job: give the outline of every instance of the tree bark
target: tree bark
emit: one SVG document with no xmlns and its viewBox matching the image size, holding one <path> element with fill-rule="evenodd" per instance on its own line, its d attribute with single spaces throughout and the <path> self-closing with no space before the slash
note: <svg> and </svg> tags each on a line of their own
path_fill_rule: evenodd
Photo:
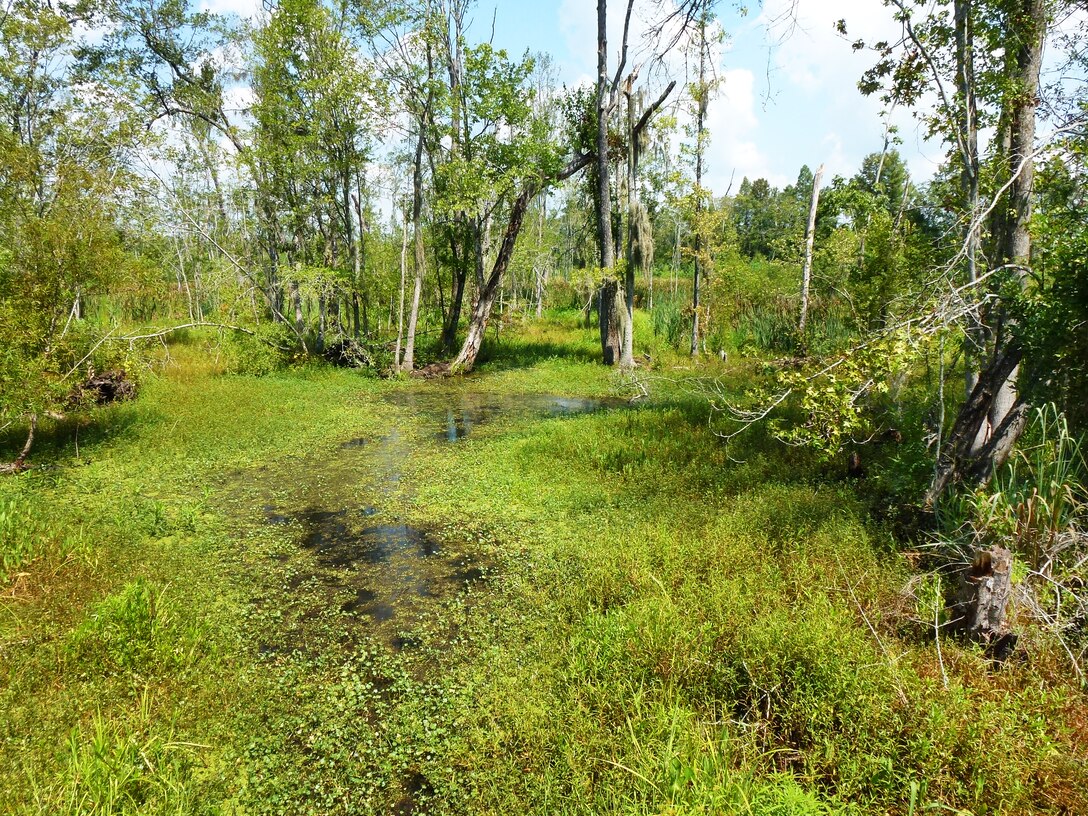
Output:
<svg viewBox="0 0 1088 816">
<path fill-rule="evenodd" d="M 491 272 L 478 294 L 475 302 L 466 337 L 460 352 L 451 365 L 451 370 L 457 372 L 468 372 L 473 368 L 484 338 L 490 314 L 501 287 L 502 280 L 509 265 L 528 205 L 536 191 L 535 185 L 530 185 L 524 189 L 513 203 L 506 230 Z"/>
<path fill-rule="evenodd" d="M 620 314 L 617 304 L 619 286 L 614 277 L 614 253 L 612 229 L 610 170 L 608 147 L 608 122 L 612 106 L 610 97 L 607 61 L 607 0 L 597 0 L 598 43 L 598 58 L 597 97 L 596 182 L 597 227 L 601 274 L 603 278 L 598 294 L 598 313 L 603 362 L 607 365 L 617 364 L 621 355 L 621 341 L 618 322 Z"/>
<path fill-rule="evenodd" d="M 1026 417 L 1026 405 L 1008 410 L 1003 422 L 989 434 L 989 438 L 982 444 L 978 444 L 979 430 L 989 418 L 995 397 L 1019 366 L 1023 352 L 1018 342 L 1010 341 L 1004 345 L 978 377 L 973 391 L 961 408 L 937 465 L 935 475 L 926 496 L 926 503 L 932 507 L 948 487 L 961 482 L 985 483 L 1006 459 Z"/>
<path fill-rule="evenodd" d="M 961 187 L 966 207 L 965 242 L 968 283 L 974 284 L 978 279 L 977 263 L 980 242 L 979 227 L 976 221 L 979 211 L 979 177 L 980 165 L 978 143 L 977 101 L 974 66 L 973 0 L 955 0 L 953 12 L 954 16 L 957 91 L 959 97 L 958 124 L 962 167 L 961 172 Z M 965 355 L 965 394 L 970 395 L 978 379 L 978 359 L 984 354 L 985 328 L 977 324 L 968 329 Z"/>
<path fill-rule="evenodd" d="M 994 646 L 1009 635 L 1007 616 L 1012 600 L 1012 589 L 1011 578 L 1013 558 L 1010 550 L 1000 546 L 995 546 L 988 550 L 980 551 L 971 566 L 965 571 L 956 605 L 955 630 L 975 642 Z"/>
<path fill-rule="evenodd" d="M 926 496 L 927 504 L 934 504 L 947 487 L 959 482 L 985 483 L 1007 459 L 1027 420 L 1029 407 L 1019 394 L 1018 383 L 1023 350 L 1015 334 L 1015 328 L 1000 303 L 992 312 L 993 350 L 988 367 L 975 378 L 975 385 L 961 409 Z M 1029 228 L 1034 170 L 1032 160 L 1039 79 L 1047 25 L 1045 0 L 1018 0 L 1006 21 L 1006 40 L 1020 44 L 1009 69 L 1013 90 L 1007 97 L 1002 118 L 1009 122 L 1009 167 L 1012 173 L 1005 218 L 999 220 L 1004 232 L 994 242 L 1000 251 L 998 262 L 1017 268 L 1023 281 L 1030 261 L 1031 244 Z"/>
<path fill-rule="evenodd" d="M 404 314 L 407 258 L 407 239 L 408 229 L 406 213 L 402 226 L 402 244 L 400 258 L 399 304 L 397 321 L 398 329 L 395 350 L 394 371 L 401 371 L 401 351 L 403 342 L 404 326 Z"/>
<path fill-rule="evenodd" d="M 445 351 L 452 352 L 456 344 L 456 336 L 463 306 L 465 287 L 467 280 L 467 252 L 459 252 L 457 239 L 451 229 L 450 236 L 450 245 L 453 262 L 451 289 L 450 307 L 445 319 L 442 332 L 442 346 Z M 463 222 L 458 221 L 459 226 L 463 226 Z"/>
<path fill-rule="evenodd" d="M 701 337 L 700 314 L 700 279 L 702 275 L 703 232 L 704 228 L 701 217 L 703 212 L 703 192 L 701 181 L 703 172 L 705 121 L 709 99 L 706 78 L 707 46 L 706 42 L 705 19 L 701 19 L 699 31 L 700 38 L 699 85 L 699 98 L 697 103 L 695 204 L 696 218 L 693 276 L 693 313 L 692 320 L 691 357 L 698 356 Z"/>
<path fill-rule="evenodd" d="M 471 135 L 470 127 L 465 115 L 467 107 L 463 98 L 463 63 L 462 46 L 465 12 L 469 4 L 464 0 L 456 0 L 447 7 L 446 58 L 450 92 L 452 153 L 457 154 L 467 154 Z M 462 313 L 468 274 L 469 256 L 469 239 L 476 231 L 470 231 L 468 214 L 460 210 L 454 217 L 454 226 L 450 228 L 449 239 L 453 263 L 450 305 L 443 324 L 441 343 L 444 351 L 450 353 L 455 352 L 457 331 Z M 482 271 L 477 282 L 482 283 Z"/>
<path fill-rule="evenodd" d="M 414 282 L 412 302 L 406 339 L 404 356 L 398 369 L 410 371 L 414 369 L 414 355 L 416 334 L 424 273 L 426 264 L 422 228 L 423 187 L 422 177 L 423 171 L 422 167 L 425 133 L 430 122 L 434 95 L 432 81 L 434 73 L 433 55 L 429 43 L 427 49 L 427 95 L 423 110 L 418 115 L 418 135 L 414 158 L 413 177 L 413 196 L 412 217 L 414 241 Z"/>
<path fill-rule="evenodd" d="M 801 301 L 801 308 L 798 331 L 804 343 L 803 339 L 806 328 L 809 305 L 810 286 L 816 217 L 819 202 L 820 186 L 824 167 L 822 163 L 815 173 L 805 238 L 805 255 L 802 276 Z"/>
<path fill-rule="evenodd" d="M 418 135 L 413 176 L 413 194 L 412 221 L 414 248 L 413 259 L 414 284 L 403 358 L 400 363 L 399 370 L 410 371 L 414 369 L 414 356 L 415 340 L 425 265 L 425 256 L 422 229 L 422 158 L 425 122 L 421 119 L 419 124 L 420 130 Z"/>
</svg>

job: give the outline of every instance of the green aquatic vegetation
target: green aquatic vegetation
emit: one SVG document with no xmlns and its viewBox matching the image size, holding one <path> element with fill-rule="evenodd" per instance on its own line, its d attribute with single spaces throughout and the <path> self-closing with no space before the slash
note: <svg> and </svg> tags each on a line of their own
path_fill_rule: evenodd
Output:
<svg viewBox="0 0 1088 816">
<path fill-rule="evenodd" d="M 944 641 L 942 665 L 932 644 L 904 632 L 898 612 L 912 569 L 866 515 L 866 498 L 855 485 L 828 480 L 818 458 L 757 430 L 726 448 L 707 426 L 707 408 L 681 387 L 659 382 L 648 399 L 580 414 L 542 411 L 540 393 L 600 398 L 622 393 L 622 382 L 579 356 L 593 335 L 556 318 L 527 333 L 504 335 L 479 373 L 448 382 L 380 381 L 317 366 L 256 376 L 216 374 L 178 348 L 174 368 L 147 381 L 137 401 L 101 410 L 81 429 L 78 459 L 71 426 L 46 427 L 36 469 L 0 484 L 0 505 L 49 529 L 0 601 L 0 811 L 19 813 L 600 813 L 905 814 L 937 809 L 982 813 L 1078 812 L 1084 804 L 1083 699 L 1068 679 L 1022 663 L 993 674 L 979 655 Z M 378 557 L 401 528 L 430 536 L 439 555 Z M 934 616 L 940 587 L 927 585 L 909 614 Z M 516 344 L 524 344 L 523 369 L 500 361 Z M 446 432 L 459 411 L 470 416 L 452 442 Z M 8 524 L 6 543 L 24 528 Z"/>
</svg>

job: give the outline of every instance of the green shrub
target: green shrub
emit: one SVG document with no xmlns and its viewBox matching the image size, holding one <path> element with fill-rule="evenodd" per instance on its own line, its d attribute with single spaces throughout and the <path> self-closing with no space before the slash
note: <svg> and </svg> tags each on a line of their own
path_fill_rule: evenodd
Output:
<svg viewBox="0 0 1088 816">
<path fill-rule="evenodd" d="M 652 322 L 654 335 L 665 339 L 670 346 L 678 347 L 690 331 L 691 319 L 691 313 L 679 300 L 669 299 L 662 297 L 655 302 L 652 314 Z"/>
<path fill-rule="evenodd" d="M 296 338 L 287 326 L 266 322 L 256 327 L 253 335 L 237 331 L 224 334 L 222 338 L 222 351 L 226 369 L 229 373 L 257 375 L 265 375 L 281 369 L 290 361 L 291 352 Z"/>
</svg>

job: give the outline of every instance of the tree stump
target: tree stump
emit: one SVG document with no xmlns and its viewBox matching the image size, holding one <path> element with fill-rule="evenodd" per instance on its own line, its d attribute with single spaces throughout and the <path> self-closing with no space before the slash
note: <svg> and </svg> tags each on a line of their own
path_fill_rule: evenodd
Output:
<svg viewBox="0 0 1088 816">
<path fill-rule="evenodd" d="M 964 573 L 957 604 L 957 628 L 961 635 L 974 642 L 983 644 L 994 659 L 1003 660 L 1015 645 L 1016 637 L 1008 627 L 1008 614 L 1012 598 L 1011 578 L 1013 557 L 1009 549 L 996 545 L 992 549 L 980 551 L 971 565 Z"/>
</svg>

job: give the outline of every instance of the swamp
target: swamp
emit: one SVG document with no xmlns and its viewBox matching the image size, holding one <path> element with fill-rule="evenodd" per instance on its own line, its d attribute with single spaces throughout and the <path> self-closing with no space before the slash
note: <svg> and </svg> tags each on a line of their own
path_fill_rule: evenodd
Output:
<svg viewBox="0 0 1088 816">
<path fill-rule="evenodd" d="M 751 7 L 709 0 L 0 0 L 0 816 L 457 816 L 473 814 L 659 814 L 663 816 L 1084 816 L 1088 810 L 1088 23 L 1084 0 L 765 0 Z"/>
</svg>

